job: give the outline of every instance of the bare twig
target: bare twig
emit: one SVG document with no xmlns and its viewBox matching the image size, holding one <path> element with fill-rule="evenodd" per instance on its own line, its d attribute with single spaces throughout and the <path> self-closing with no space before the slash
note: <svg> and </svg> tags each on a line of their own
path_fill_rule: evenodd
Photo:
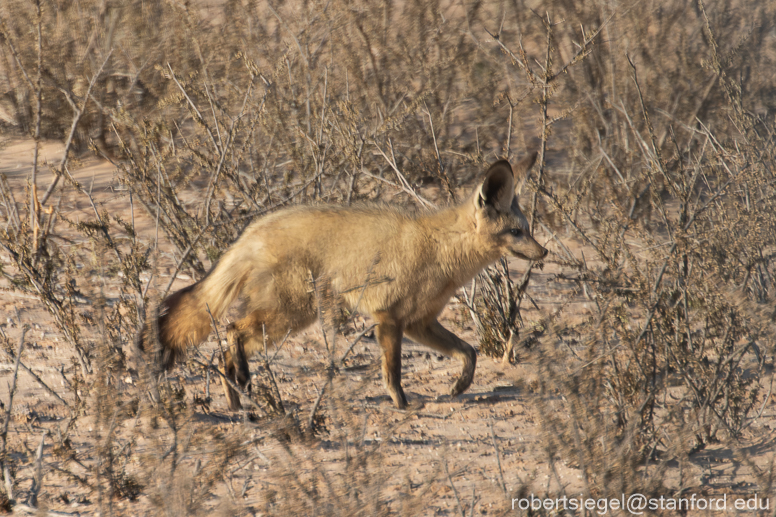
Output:
<svg viewBox="0 0 776 517">
<path fill-rule="evenodd" d="M 349 347 L 342 356 L 339 361 L 340 364 L 344 362 L 344 361 L 351 351 L 360 341 L 364 336 L 377 326 L 377 324 L 372 324 L 366 328 L 355 337 L 353 341 Z"/>
<path fill-rule="evenodd" d="M 0 462 L 2 465 L 6 494 L 9 500 L 13 501 L 13 482 L 8 465 L 7 456 L 7 438 L 13 405 L 13 401 L 17 386 L 18 370 L 21 360 L 21 356 L 25 343 L 25 335 L 28 328 L 25 324 L 22 328 L 17 350 L 15 366 L 9 391 L 9 400 L 7 405 L 2 429 L 0 432 Z"/>
<path fill-rule="evenodd" d="M 246 401 L 255 409 L 264 413 L 264 409 L 260 406 L 241 388 L 232 380 L 217 368 L 215 365 L 206 363 L 195 358 L 191 359 L 199 365 L 215 373 L 230 386 L 233 390 L 237 392 L 241 399 L 241 400 Z"/>
<path fill-rule="evenodd" d="M 450 485 L 453 491 L 457 504 L 459 512 L 461 517 L 466 517 L 459 495 L 451 476 L 448 467 L 446 458 L 443 463 L 444 469 Z"/>
<path fill-rule="evenodd" d="M 18 365 L 34 379 L 43 389 L 62 403 L 66 405 L 68 404 L 64 399 L 51 388 L 36 374 L 28 367 L 22 362 L 18 360 Z M 10 353 L 4 351 L 8 357 Z M 15 361 L 19 358 L 10 358 Z M 14 370 L 16 367 L 16 362 L 14 364 Z M 51 370 L 59 371 L 55 369 Z"/>
<path fill-rule="evenodd" d="M 504 479 L 503 471 L 500 456 L 500 452 L 498 446 L 494 428 L 493 420 L 491 417 L 489 424 L 493 447 L 496 455 L 497 463 L 499 471 L 499 478 L 501 485 L 502 490 L 504 494 L 505 498 L 509 498 L 508 493 Z"/>
<path fill-rule="evenodd" d="M 327 387 L 332 383 L 333 375 L 334 374 L 333 369 L 329 368 L 327 370 L 327 381 L 319 392 L 315 402 L 309 416 L 307 423 L 307 429 L 310 434 L 314 433 L 315 429 L 315 418 L 321 403 Z"/>
<path fill-rule="evenodd" d="M 37 449 L 35 461 L 35 474 L 27 503 L 32 507 L 37 507 L 37 500 L 42 486 L 43 478 L 42 461 L 45 438 L 47 433 L 43 432 L 41 436 L 41 440 Z"/>
<path fill-rule="evenodd" d="M 65 144 L 63 155 L 59 165 L 55 170 L 55 176 L 40 202 L 41 206 L 45 205 L 55 188 L 65 170 L 76 129 L 81 119 L 84 112 L 92 90 L 97 80 L 101 75 L 113 52 L 111 48 L 99 69 L 92 78 L 89 85 L 80 108 L 76 110 Z"/>
<path fill-rule="evenodd" d="M 411 196 L 422 206 L 428 209 L 432 209 L 436 207 L 435 204 L 427 200 L 414 190 L 396 165 L 395 156 L 393 156 L 393 147 L 389 140 L 389 145 L 391 149 L 391 155 L 390 159 L 386 153 L 375 143 L 375 146 L 378 151 L 388 163 L 394 171 L 400 183 L 399 185 L 393 185 L 400 188 Z M 367 175 L 374 177 L 370 174 Z"/>
</svg>

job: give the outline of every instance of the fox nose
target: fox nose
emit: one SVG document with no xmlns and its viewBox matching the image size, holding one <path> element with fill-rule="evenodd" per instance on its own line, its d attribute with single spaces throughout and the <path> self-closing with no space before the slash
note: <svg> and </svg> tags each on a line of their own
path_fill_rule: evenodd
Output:
<svg viewBox="0 0 776 517">
<path fill-rule="evenodd" d="M 542 257 L 543 258 L 547 256 L 549 252 L 549 250 L 545 248 L 543 248 Z"/>
</svg>

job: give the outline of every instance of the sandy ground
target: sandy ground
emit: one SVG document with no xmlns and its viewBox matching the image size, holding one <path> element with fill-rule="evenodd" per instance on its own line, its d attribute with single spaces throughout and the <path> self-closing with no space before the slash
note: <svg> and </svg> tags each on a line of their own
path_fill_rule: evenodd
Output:
<svg viewBox="0 0 776 517">
<path fill-rule="evenodd" d="M 379 379 L 379 348 L 370 336 L 354 348 L 346 367 L 336 374 L 332 392 L 340 399 L 339 408 L 328 411 L 329 435 L 287 448 L 267 436 L 266 429 L 227 410 L 221 387 L 211 383 L 213 402 L 207 407 L 196 403 L 207 391 L 208 378 L 190 362 L 170 372 L 171 384 L 180 387 L 193 410 L 185 428 L 192 445 L 182 463 L 190 470 L 216 446 L 207 441 L 218 432 L 225 436 L 256 437 L 241 460 L 233 462 L 205 493 L 203 507 L 217 509 L 234 508 L 233 514 L 260 514 L 272 494 L 282 492 L 286 482 L 276 476 L 295 458 L 301 468 L 300 479 L 316 479 L 316 469 L 347 472 L 343 436 L 362 446 L 354 451 L 376 450 L 360 474 L 364 486 L 382 490 L 381 503 L 396 511 L 413 498 L 419 499 L 412 515 L 460 515 L 458 499 L 466 514 L 474 501 L 474 515 L 512 514 L 509 499 L 502 493 L 502 483 L 511 492 L 526 483 L 537 496 L 557 492 L 559 481 L 570 496 L 584 489 L 579 469 L 562 461 L 554 464 L 554 474 L 540 440 L 537 410 L 521 386 L 534 372 L 531 364 L 505 365 L 480 355 L 475 382 L 467 393 L 453 400 L 446 395 L 460 368 L 457 363 L 406 340 L 404 354 L 403 385 L 412 405 L 409 412 L 394 411 Z M 58 468 L 80 476 L 89 476 L 83 465 L 93 465 L 106 426 L 88 415 L 78 419 L 69 439 L 78 461 L 65 463 L 52 446 L 59 431 L 72 416 L 68 408 L 46 390 L 27 372 L 19 373 L 19 388 L 14 400 L 9 436 L 12 451 L 27 465 L 46 431 L 43 453 L 44 482 L 40 497 L 40 506 L 69 514 L 91 515 L 98 511 L 97 495 Z M 19 321 L 31 325 L 22 362 L 69 404 L 75 397 L 67 383 L 75 369 L 72 350 L 59 335 L 42 303 L 24 294 L 4 290 L 0 296 L 0 328 L 15 344 L 20 334 Z M 274 372 L 287 407 L 305 419 L 326 381 L 323 365 L 327 357 L 320 328 L 315 327 L 290 339 L 278 353 Z M 750 498 L 756 486 L 752 466 L 744 463 L 733 449 L 712 447 L 695 456 L 690 473 L 668 472 L 667 479 L 694 478 L 694 493 L 710 495 L 726 493 Z M 141 239 L 154 239 L 155 221 L 136 206 L 132 215 L 128 196 L 115 179 L 111 164 L 87 157 L 73 169 L 77 181 L 90 192 L 98 206 L 135 219 Z M 549 260 L 544 269 L 535 272 L 529 292 L 539 309 L 529 306 L 522 317 L 530 322 L 568 302 L 567 313 L 583 319 L 590 311 L 587 300 L 566 283 L 551 280 L 562 268 Z M 144 472 L 144 456 L 160 454 L 170 437 L 149 420 L 128 418 L 119 430 L 136 452 L 127 472 Z M 0 173 L 5 174 L 19 202 L 25 195 L 32 162 L 32 144 L 28 141 L 14 141 L 0 151 Z M 775 404 L 770 400 L 757 423 L 750 428 L 745 450 L 758 469 L 772 468 L 772 430 L 776 425 Z M 164 485 L 153 475 L 137 500 L 118 499 L 111 511 L 124 515 L 156 515 L 161 505 L 152 498 Z M 93 209 L 84 197 L 67 188 L 60 202 L 57 194 L 53 200 L 73 220 L 94 218 Z M 44 143 L 40 151 L 44 166 L 38 181 L 43 192 L 53 179 L 45 164 L 58 164 L 63 149 L 59 143 Z M 457 307 L 451 306 L 443 313 L 444 324 L 472 344 L 478 341 L 470 324 L 461 325 Z M 13 362 L 7 353 L 0 364 L 0 401 L 7 402 Z M 60 244 L 88 258 L 90 241 L 83 239 Z M 17 488 L 28 491 L 33 479 L 31 467 L 17 472 Z M 169 280 L 172 256 L 162 266 L 153 289 L 161 289 Z M 198 351 L 205 361 L 219 347 L 213 335 Z M 515 276 L 522 274 L 526 263 L 515 260 L 509 263 Z M 353 336 L 340 336 L 334 346 L 343 351 Z M 136 388 L 120 376 L 117 381 L 128 394 Z M 192 281 L 182 274 L 172 288 L 181 288 Z M 110 295 L 116 288 L 106 280 L 105 289 Z M 554 252 L 554 242 L 538 237 Z M 581 245 L 570 240 L 567 245 L 578 251 Z M 251 362 L 252 372 L 260 369 L 257 361 Z M 360 329 L 370 322 L 359 321 Z"/>
</svg>

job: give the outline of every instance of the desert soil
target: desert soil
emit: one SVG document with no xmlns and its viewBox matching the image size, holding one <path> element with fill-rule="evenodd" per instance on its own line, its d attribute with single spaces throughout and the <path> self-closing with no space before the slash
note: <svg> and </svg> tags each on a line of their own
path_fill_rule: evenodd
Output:
<svg viewBox="0 0 776 517">
<path fill-rule="evenodd" d="M 481 354 L 474 383 L 465 395 L 452 399 L 446 395 L 460 369 L 457 363 L 406 340 L 402 378 L 412 408 L 404 412 L 394 410 L 382 387 L 378 365 L 380 354 L 375 340 L 367 336 L 352 350 L 347 367 L 336 373 L 331 408 L 324 424 L 330 432 L 308 442 L 292 441 L 288 448 L 270 436 L 263 421 L 253 422 L 227 409 L 220 383 L 210 382 L 212 401 L 208 407 L 197 403 L 206 393 L 208 378 L 192 361 L 169 372 L 172 384 L 184 388 L 183 398 L 192 409 L 187 429 L 191 436 L 238 436 L 252 440 L 242 459 L 228 465 L 224 474 L 212 484 L 203 504 L 212 509 L 236 508 L 239 514 L 261 513 L 271 495 L 284 492 L 283 481 L 276 476 L 296 460 L 301 479 L 315 479 L 315 469 L 333 473 L 344 471 L 347 453 L 343 436 L 360 452 L 375 449 L 378 461 L 365 463 L 362 482 L 381 492 L 381 502 L 397 512 L 414 497 L 418 499 L 413 515 L 460 515 L 459 502 L 468 515 L 474 501 L 474 515 L 512 514 L 509 498 L 503 494 L 502 483 L 510 493 L 524 484 L 538 496 L 559 491 L 559 484 L 571 496 L 585 489 L 580 472 L 571 461 L 549 462 L 541 441 L 538 412 L 530 397 L 532 364 L 505 365 Z M 106 430 L 89 413 L 77 419 L 69 439 L 78 461 L 66 463 L 52 450 L 57 434 L 71 417 L 68 407 L 48 392 L 28 373 L 22 370 L 14 400 L 9 435 L 10 449 L 20 456 L 33 457 L 44 434 L 42 507 L 75 516 L 98 513 L 97 496 L 69 474 L 87 477 L 98 458 L 96 446 Z M 62 377 L 70 378 L 77 367 L 73 351 L 60 336 L 43 304 L 32 296 L 6 289 L 0 293 L 0 329 L 15 344 L 20 336 L 20 323 L 29 325 L 22 362 L 70 405 L 75 396 Z M 695 479 L 696 494 L 751 494 L 755 487 L 754 469 L 772 469 L 773 429 L 776 425 L 776 407 L 772 398 L 765 406 L 761 416 L 749 429 L 744 451 L 754 463 L 741 463 L 739 451 L 723 447 L 706 449 L 693 458 L 690 472 L 670 471 L 666 479 Z M 274 369 L 286 407 L 305 420 L 327 379 L 322 365 L 328 357 L 319 326 L 289 339 L 277 354 Z M 136 223 L 140 240 L 155 241 L 155 219 L 134 205 L 114 176 L 115 168 L 108 162 L 85 157 L 74 170 L 81 187 L 91 192 L 95 204 Z M 523 319 L 532 322 L 565 304 L 567 317 L 584 318 L 590 313 L 589 302 L 569 284 L 554 278 L 563 268 L 549 259 L 542 270 L 535 270 L 528 292 L 536 305 L 524 303 Z M 0 173 L 6 175 L 19 203 L 27 194 L 32 161 L 32 141 L 14 140 L 0 150 Z M 165 439 L 154 421 L 131 418 L 122 423 L 117 435 L 132 438 L 136 461 L 126 467 L 128 472 L 145 473 L 143 455 L 158 454 Z M 161 511 L 152 496 L 157 476 L 142 480 L 149 484 L 135 500 L 117 499 L 111 510 L 121 515 L 155 515 Z M 69 186 L 61 200 L 61 210 L 73 221 L 94 219 L 93 207 Z M 443 323 L 473 345 L 478 341 L 470 322 L 461 323 L 461 308 L 451 304 L 444 312 Z M 158 272 L 149 293 L 165 288 L 176 260 L 161 236 Z M 92 242 L 75 236 L 58 244 L 79 257 L 80 267 L 95 267 Z M 61 158 L 62 144 L 47 141 L 41 147 L 44 169 L 37 180 L 43 191 L 53 179 L 45 164 L 57 164 Z M 0 366 L 0 401 L 7 404 L 14 359 L 6 353 Z M 193 469 L 210 451 L 207 441 L 191 447 L 183 463 Z M 121 374 L 114 380 L 128 396 L 138 391 L 130 376 Z M 213 334 L 196 355 L 206 361 L 219 347 Z M 18 490 L 28 490 L 34 473 L 29 469 L 16 473 Z M 106 278 L 101 288 L 107 299 L 117 296 L 116 282 Z M 509 263 L 515 278 L 522 274 L 527 264 L 515 259 Z M 585 248 L 568 236 L 558 236 L 576 253 Z M 354 336 L 338 336 L 334 346 L 343 351 Z M 548 234 L 536 235 L 552 252 L 558 249 Z M 182 273 L 172 286 L 178 290 L 193 281 Z M 100 293 L 85 291 L 83 305 Z M 4 267 L 9 267 L 10 257 L 0 253 Z M 259 371 L 259 362 L 251 361 L 252 372 Z M 196 202 L 196 192 L 188 192 L 190 202 Z M 356 322 L 363 329 L 370 321 Z M 149 399 L 140 394 L 141 405 Z"/>
</svg>

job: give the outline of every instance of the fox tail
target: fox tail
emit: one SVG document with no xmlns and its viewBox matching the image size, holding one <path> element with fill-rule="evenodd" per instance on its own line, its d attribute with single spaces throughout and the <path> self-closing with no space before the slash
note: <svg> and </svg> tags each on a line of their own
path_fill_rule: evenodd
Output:
<svg viewBox="0 0 776 517">
<path fill-rule="evenodd" d="M 240 267 L 240 262 L 234 250 L 230 250 L 202 280 L 172 294 L 164 299 L 144 327 L 140 341 L 140 351 L 148 351 L 149 344 L 155 344 L 159 364 L 166 369 L 170 369 L 176 361 L 183 357 L 189 345 L 197 345 L 207 337 L 211 329 L 211 317 L 216 318 L 220 317 L 239 294 L 244 284 L 248 271 Z"/>
</svg>

